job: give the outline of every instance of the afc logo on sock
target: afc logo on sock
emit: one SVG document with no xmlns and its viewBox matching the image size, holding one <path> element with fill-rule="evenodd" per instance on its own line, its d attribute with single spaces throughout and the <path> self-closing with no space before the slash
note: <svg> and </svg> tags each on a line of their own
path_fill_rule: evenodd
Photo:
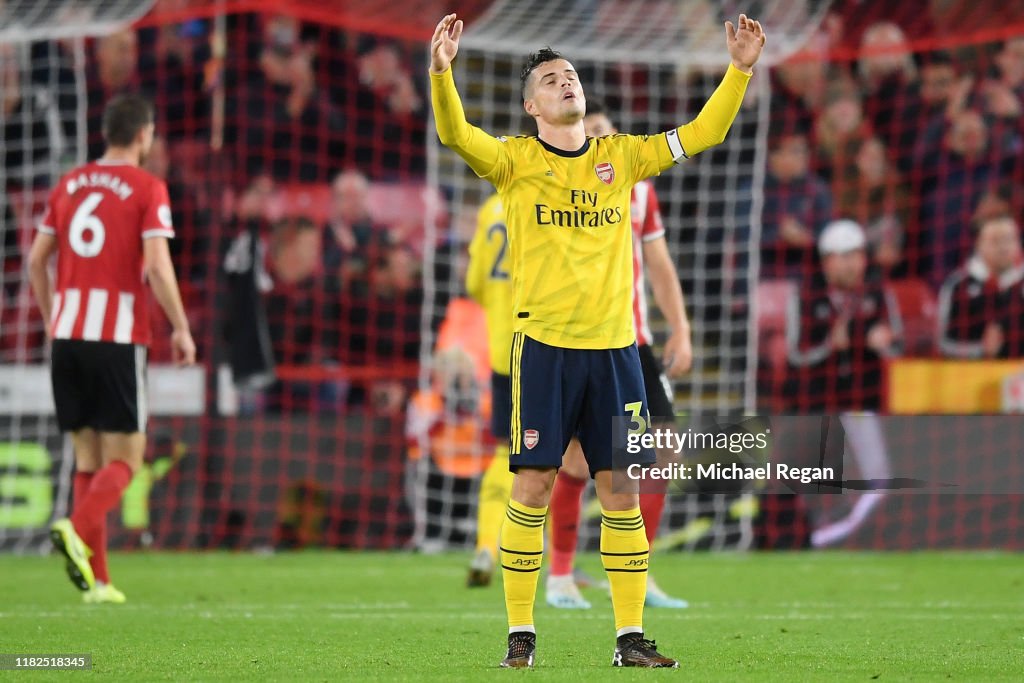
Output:
<svg viewBox="0 0 1024 683">
<path fill-rule="evenodd" d="M 522 567 L 536 567 L 540 565 L 540 559 L 533 559 L 519 558 L 508 563 L 513 566 Z"/>
</svg>

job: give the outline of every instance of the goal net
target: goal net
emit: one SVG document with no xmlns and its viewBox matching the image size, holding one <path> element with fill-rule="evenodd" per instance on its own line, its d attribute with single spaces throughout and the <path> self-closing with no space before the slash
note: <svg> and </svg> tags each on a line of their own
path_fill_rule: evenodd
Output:
<svg viewBox="0 0 1024 683">
<path fill-rule="evenodd" d="M 576 68 L 589 101 L 601 101 L 620 131 L 633 134 L 662 132 L 692 119 L 716 86 L 728 63 L 723 24 L 727 17 L 737 21 L 732 4 L 616 1 L 496 2 L 464 31 L 454 75 L 469 121 L 493 135 L 537 134 L 535 124 L 523 111 L 518 77 L 525 55 L 548 44 L 566 56 Z M 741 416 L 755 411 L 754 342 L 748 332 L 753 311 L 748 294 L 756 289 L 756 253 L 764 156 L 771 102 L 767 78 L 756 78 L 726 143 L 653 180 L 665 222 L 668 247 L 679 272 L 694 333 L 693 369 L 675 385 L 676 410 L 693 418 Z M 689 547 L 745 547 L 752 541 L 752 493 L 742 490 L 732 495 L 693 492 L 671 496 L 664 516 L 668 543 Z M 475 229 L 475 212 L 494 188 L 476 177 L 460 158 L 442 147 L 430 136 L 433 179 L 451 192 L 452 235 L 445 247 L 428 255 L 449 277 L 431 283 L 440 299 L 464 292 L 465 245 Z M 772 36 L 761 69 L 794 53 L 820 25 L 830 4 L 763 2 L 743 11 L 760 18 Z M 599 511 L 591 504 L 588 524 L 580 529 L 584 545 L 594 546 L 599 534 Z M 663 320 L 655 310 L 652 325 L 657 347 L 667 334 Z M 434 495 L 453 502 L 461 493 L 443 488 Z M 430 520 L 432 529 L 442 521 Z"/>
<path fill-rule="evenodd" d="M 168 182 L 177 235 L 171 247 L 202 364 L 187 374 L 170 368 L 167 325 L 154 303 L 150 438 L 144 471 L 110 525 L 115 548 L 465 548 L 473 542 L 477 488 L 491 453 L 486 332 L 463 287 L 467 250 L 478 208 L 492 190 L 437 141 L 429 115 L 426 42 L 444 7 L 434 0 L 324 2 L 312 0 L 163 0 L 156 2 L 0 2 L 0 88 L 3 98 L 0 179 L 0 549 L 47 550 L 46 524 L 69 510 L 72 454 L 55 427 L 47 372 L 48 344 L 31 296 L 24 257 L 47 193 L 61 173 L 103 150 L 98 124 L 104 101 L 120 91 L 142 92 L 156 104 L 158 138 L 145 167 Z M 905 487 L 873 498 L 854 488 L 833 497 L 756 486 L 727 491 L 697 488 L 671 492 L 660 541 L 664 548 L 806 547 L 814 543 L 860 548 L 1021 547 L 1022 465 L 1007 456 L 1024 397 L 1016 260 L 1002 281 L 964 269 L 975 248 L 972 224 L 1021 214 L 1024 29 L 1010 2 L 935 2 L 928 13 L 877 0 L 850 3 L 804 0 L 681 3 L 667 0 L 462 0 L 456 9 L 467 24 L 454 74 L 470 120 L 492 134 L 533 134 L 518 97 L 518 74 L 524 55 L 548 43 L 572 59 L 590 99 L 602 100 L 619 130 L 631 133 L 661 132 L 692 118 L 715 87 L 727 62 L 722 21 L 743 11 L 762 20 L 769 46 L 726 143 L 653 180 L 693 326 L 694 368 L 673 387 L 681 425 L 752 415 L 832 415 L 847 433 L 845 475 L 852 487 Z M 842 217 L 863 225 L 873 267 L 857 297 L 822 297 L 818 241 L 826 224 Z M 868 330 L 889 313 L 900 346 L 868 353 Z M 820 353 L 840 311 L 851 324 L 835 339 L 847 354 Z M 595 502 L 588 498 L 582 541 L 591 548 L 598 534 Z M 665 324 L 654 309 L 655 349 L 665 340 Z"/>
</svg>

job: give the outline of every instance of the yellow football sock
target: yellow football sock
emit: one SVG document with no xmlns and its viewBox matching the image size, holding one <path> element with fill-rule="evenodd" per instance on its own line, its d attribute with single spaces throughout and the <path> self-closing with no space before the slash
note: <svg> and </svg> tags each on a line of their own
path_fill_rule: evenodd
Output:
<svg viewBox="0 0 1024 683">
<path fill-rule="evenodd" d="M 482 478 L 479 495 L 476 548 L 478 552 L 482 549 L 487 549 L 493 558 L 497 558 L 499 536 L 512 490 L 513 473 L 509 471 L 509 444 L 500 444 L 495 447 L 494 456 Z"/>
<path fill-rule="evenodd" d="M 638 507 L 624 511 L 610 511 L 602 509 L 602 519 L 600 547 L 603 565 L 607 573 L 611 592 L 617 635 L 633 632 L 642 632 L 642 620 L 646 591 L 649 550 L 640 509 Z"/>
<path fill-rule="evenodd" d="M 518 627 L 528 627 L 532 630 L 534 605 L 543 549 L 543 529 L 547 508 L 532 508 L 510 499 L 507 507 L 506 516 L 501 531 L 500 554 L 509 629 L 526 630 Z"/>
</svg>

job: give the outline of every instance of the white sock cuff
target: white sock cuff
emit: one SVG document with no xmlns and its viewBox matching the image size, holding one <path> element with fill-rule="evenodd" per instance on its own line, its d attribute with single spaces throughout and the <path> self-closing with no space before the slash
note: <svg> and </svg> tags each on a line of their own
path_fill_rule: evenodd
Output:
<svg viewBox="0 0 1024 683">
<path fill-rule="evenodd" d="M 643 634 L 643 630 L 642 626 L 627 626 L 617 630 L 616 635 L 617 638 L 628 634 L 635 633 Z"/>
<path fill-rule="evenodd" d="M 534 625 L 521 625 L 519 626 L 509 627 L 509 633 L 518 633 L 523 632 L 536 634 Z"/>
</svg>

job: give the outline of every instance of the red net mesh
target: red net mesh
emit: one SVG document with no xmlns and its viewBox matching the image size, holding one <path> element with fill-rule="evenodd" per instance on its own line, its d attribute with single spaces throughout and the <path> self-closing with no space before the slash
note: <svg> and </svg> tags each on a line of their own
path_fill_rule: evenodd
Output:
<svg viewBox="0 0 1024 683">
<path fill-rule="evenodd" d="M 759 402 L 764 410 L 786 413 L 886 412 L 890 398 L 942 391 L 929 381 L 889 380 L 888 369 L 899 357 L 976 359 L 1021 358 L 1024 335 L 1024 276 L 1020 248 L 1024 80 L 1019 18 L 997 3 L 947 3 L 943 11 L 850 4 L 840 6 L 826 24 L 830 40 L 821 40 L 773 71 L 758 299 Z M 936 545 L 1020 547 L 1021 496 L 893 495 L 860 505 L 874 510 L 859 520 L 857 493 L 838 498 L 769 497 L 762 530 L 767 548 L 844 542 L 879 547 L 914 547 Z M 892 463 L 928 451 L 936 461 L 963 437 L 968 424 L 952 419 L 888 432 L 880 450 Z M 1004 478 L 1019 479 L 1021 468 L 1013 459 L 971 461 L 965 451 L 957 482 L 985 491 Z M 811 518 L 854 525 L 847 530 L 828 542 L 812 534 Z M 976 401 L 959 412 L 1000 411 L 999 397 Z M 965 379 L 976 375 L 979 367 L 967 361 L 957 369 Z M 851 467 L 857 472 L 857 444 L 852 443 Z M 839 219 L 853 220 L 858 226 L 835 226 Z M 998 394 L 998 379 L 983 391 Z M 847 253 L 863 242 L 867 251 Z"/>
<path fill-rule="evenodd" d="M 425 245 L 424 215 L 448 228 L 443 194 L 425 181 L 428 114 L 424 41 L 447 6 L 440 2 L 181 1 L 163 2 L 134 29 L 89 43 L 84 103 L 86 111 L 89 157 L 101 150 L 98 120 L 104 101 L 121 90 L 142 90 L 156 102 L 160 136 L 147 167 L 168 181 L 178 237 L 172 245 L 186 303 L 210 377 L 210 409 L 204 418 L 154 418 L 149 459 L 155 477 L 147 525 L 126 519 L 120 541 L 175 547 L 333 546 L 398 547 L 413 533 L 406 490 L 406 407 L 416 388 L 422 323 L 444 314 L 445 300 L 424 301 L 421 267 Z M 822 40 L 771 72 L 772 98 L 761 236 L 757 379 L 760 409 L 778 414 L 886 410 L 886 365 L 895 355 L 1019 358 L 1022 351 L 1024 276 L 1018 256 L 998 275 L 998 257 L 1021 239 L 1002 219 L 1020 219 L 1024 163 L 1024 39 L 1010 3 L 976 1 L 929 13 L 900 9 L 890 2 L 837 3 Z M 1021 496 L 887 496 L 851 542 L 875 547 L 1020 546 Z M 17 276 L 6 277 L 0 348 L 6 361 L 43 360 L 41 325 Z M 825 274 L 818 246 L 825 225 L 844 217 L 860 224 L 868 247 L 866 262 L 836 264 L 837 274 Z M 806 503 L 772 497 L 763 506 L 765 545 L 807 544 Z M 47 188 L 9 182 L 13 222 L 27 227 Z M 155 314 L 153 362 L 169 358 L 162 315 Z M 217 392 L 237 383 L 232 416 L 218 415 Z M 993 241 L 994 261 L 972 262 L 981 239 Z M 469 21 L 490 3 L 459 2 L 459 13 Z M 225 11 L 224 55 L 220 55 L 213 17 Z M 827 516 L 843 511 L 844 503 L 812 501 Z M 226 384 L 213 368 L 233 366 L 234 381 Z M 4 272 L 19 273 L 20 258 L 9 256 Z M 70 65 L 64 45 L 44 46 Z M 262 344 L 259 316 L 266 315 L 267 345 Z M 996 480 L 1008 472 L 995 470 L 978 475 Z"/>
</svg>

